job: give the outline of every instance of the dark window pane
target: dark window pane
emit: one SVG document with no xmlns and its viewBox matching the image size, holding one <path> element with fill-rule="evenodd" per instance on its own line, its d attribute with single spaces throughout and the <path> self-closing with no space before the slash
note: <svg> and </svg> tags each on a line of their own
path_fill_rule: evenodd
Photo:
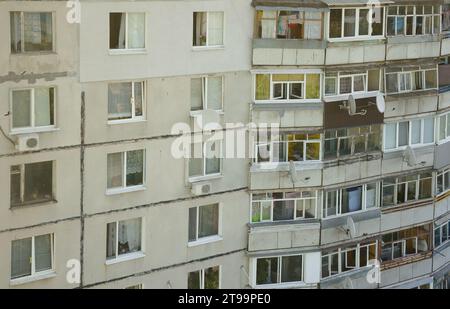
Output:
<svg viewBox="0 0 450 309">
<path fill-rule="evenodd" d="M 220 266 L 215 266 L 217 267 L 213 267 L 205 269 L 204 274 L 205 272 L 205 277 L 204 288 L 207 289 L 217 289 L 219 288 L 220 276 Z"/>
<path fill-rule="evenodd" d="M 35 266 L 36 272 L 52 269 L 52 261 L 51 242 L 52 234 L 47 234 L 35 237 Z"/>
<path fill-rule="evenodd" d="M 198 230 L 198 237 L 200 238 L 219 234 L 218 233 L 219 217 L 219 204 L 215 204 L 211 205 L 203 206 L 199 207 L 199 216 L 198 221 L 199 219 Z"/>
<path fill-rule="evenodd" d="M 114 223 L 108 223 L 107 226 L 107 250 L 106 257 L 109 258 L 115 258 L 116 254 L 117 232 L 116 230 L 117 226 L 116 222 L 112 222 Z"/>
<path fill-rule="evenodd" d="M 274 201 L 273 216 L 273 221 L 289 220 L 293 220 L 294 218 L 294 209 L 295 201 L 291 200 L 289 201 Z"/>
<path fill-rule="evenodd" d="M 33 239 L 29 238 L 24 239 L 12 241 L 11 254 L 11 279 L 22 277 L 26 276 L 31 275 L 31 260 L 32 240 Z"/>
<path fill-rule="evenodd" d="M 188 277 L 188 289 L 200 289 L 200 275 L 201 271 L 195 271 L 193 272 L 189 272 Z"/>
<path fill-rule="evenodd" d="M 302 256 L 285 256 L 287 257 L 282 257 L 281 274 L 281 282 L 295 282 L 302 281 Z"/>
<path fill-rule="evenodd" d="M 24 43 L 25 50 L 30 52 L 37 51 L 51 51 L 53 48 L 52 17 L 52 13 L 46 13 L 24 12 L 24 35 L 25 45 Z"/>
<path fill-rule="evenodd" d="M 126 36 L 125 38 L 126 30 L 126 14 L 124 13 L 110 13 L 110 49 L 125 49 L 125 44 Z"/>
<path fill-rule="evenodd" d="M 143 184 L 144 166 L 144 154 L 145 154 L 144 150 L 138 150 L 136 151 L 131 151 L 127 152 L 126 173 L 126 186 L 134 186 Z"/>
<path fill-rule="evenodd" d="M 330 38 L 340 38 L 342 34 L 342 9 L 331 9 L 330 12 L 330 24 L 329 28 Z"/>
<path fill-rule="evenodd" d="M 24 198 L 24 202 L 41 202 L 51 200 L 53 197 L 53 180 L 52 182 L 53 174 L 53 164 L 52 160 L 47 162 L 43 162 L 28 164 L 25 165 L 25 179 Z"/>
<path fill-rule="evenodd" d="M 261 258 L 257 259 L 256 280 L 256 284 L 260 285 L 263 284 L 272 284 L 277 283 L 278 279 L 277 280 L 278 272 L 278 258 L 274 257 L 276 258 Z"/>
<path fill-rule="evenodd" d="M 22 202 L 21 197 L 21 166 L 17 165 L 15 166 L 11 166 L 10 175 L 10 201 L 12 206 L 23 203 Z"/>
</svg>

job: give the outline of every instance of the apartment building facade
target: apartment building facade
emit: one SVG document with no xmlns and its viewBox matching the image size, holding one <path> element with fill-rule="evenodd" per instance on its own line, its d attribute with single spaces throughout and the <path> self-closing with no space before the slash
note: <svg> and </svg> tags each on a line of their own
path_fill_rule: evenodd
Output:
<svg viewBox="0 0 450 309">
<path fill-rule="evenodd" d="M 273 0 L 117 1 L 1 1 L 0 33 L 7 43 L 0 46 L 0 125 L 2 132 L 0 139 L 0 288 L 447 288 L 449 275 L 450 213 L 450 76 L 448 57 L 450 53 L 450 1 Z M 232 147 L 239 139 L 245 140 L 244 155 Z M 189 156 L 175 156 L 185 146 L 179 141 L 187 141 Z"/>
</svg>

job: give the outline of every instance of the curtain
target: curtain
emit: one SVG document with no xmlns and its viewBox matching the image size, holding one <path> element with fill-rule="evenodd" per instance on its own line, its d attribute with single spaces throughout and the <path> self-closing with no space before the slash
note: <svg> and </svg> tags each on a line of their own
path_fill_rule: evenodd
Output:
<svg viewBox="0 0 450 309">
<path fill-rule="evenodd" d="M 191 79 L 191 110 L 195 111 L 196 110 L 201 110 L 203 109 L 203 105 L 202 94 L 203 93 L 202 88 L 202 78 L 195 78 Z"/>
<path fill-rule="evenodd" d="M 36 272 L 52 269 L 52 261 L 51 242 L 52 234 L 47 234 L 35 237 L 35 268 Z"/>
<path fill-rule="evenodd" d="M 110 49 L 125 49 L 125 26 L 126 14 L 124 13 L 110 13 Z"/>
<path fill-rule="evenodd" d="M 132 114 L 131 109 L 132 85 L 131 81 L 126 83 L 113 83 L 108 86 L 108 120 L 114 120 L 131 118 Z"/>
<path fill-rule="evenodd" d="M 218 204 L 203 206 L 199 207 L 199 211 L 198 238 L 210 236 L 218 234 L 219 206 Z"/>
<path fill-rule="evenodd" d="M 270 75 L 268 74 L 257 74 L 256 77 L 256 92 L 255 96 L 256 100 L 268 100 L 270 97 Z"/>
<path fill-rule="evenodd" d="M 107 188 L 113 188 L 122 187 L 123 185 L 123 153 L 111 153 L 113 154 L 108 154 L 107 161 Z"/>
<path fill-rule="evenodd" d="M 209 12 L 208 15 L 208 45 L 211 46 L 223 45 L 223 22 L 224 24 L 223 16 L 223 12 Z"/>
<path fill-rule="evenodd" d="M 118 243 L 119 255 L 134 252 L 141 251 L 141 217 L 136 219 L 128 220 L 119 222 L 119 236 Z"/>
<path fill-rule="evenodd" d="M 275 39 L 276 37 L 276 27 L 277 11 L 263 11 L 263 14 L 261 22 L 261 27 L 262 31 L 261 34 L 261 38 L 265 39 L 266 38 L 271 39 Z"/>
<path fill-rule="evenodd" d="M 143 91 L 144 83 L 142 82 L 135 82 L 134 85 L 134 98 L 135 112 L 135 116 L 142 116 L 143 114 Z"/>
<path fill-rule="evenodd" d="M 131 49 L 145 48 L 145 13 L 128 13 L 128 48 Z"/>
<path fill-rule="evenodd" d="M 360 187 L 348 188 L 343 190 L 342 207 L 342 213 L 352 212 L 356 211 L 361 210 L 362 206 L 361 200 L 362 194 L 362 187 L 358 186 Z"/>
<path fill-rule="evenodd" d="M 35 51 L 52 50 L 52 13 L 24 13 L 24 31 L 25 47 L 25 51 Z"/>
<path fill-rule="evenodd" d="M 221 110 L 222 108 L 222 77 L 208 77 L 208 82 L 207 80 L 208 85 L 207 94 L 207 104 L 208 109 L 213 110 Z"/>
<path fill-rule="evenodd" d="M 216 141 L 212 142 L 207 142 L 205 148 L 206 146 L 206 174 L 212 174 L 219 173 L 220 171 L 220 146 L 219 141 Z"/>
<path fill-rule="evenodd" d="M 53 124 L 53 88 L 36 88 L 35 91 L 35 126 L 48 126 Z"/>
<path fill-rule="evenodd" d="M 144 157 L 144 150 L 138 150 L 136 151 L 131 151 L 127 152 L 126 173 L 126 186 L 132 186 L 139 185 L 143 184 L 143 179 Z"/>
<path fill-rule="evenodd" d="M 306 74 L 306 99 L 319 99 L 320 97 L 320 74 Z"/>
<path fill-rule="evenodd" d="M 205 46 L 206 44 L 207 22 L 207 13 L 205 12 L 195 12 L 194 15 L 194 40 L 193 45 L 196 46 Z"/>
<path fill-rule="evenodd" d="M 31 254 L 32 240 L 33 239 L 29 238 L 24 239 L 12 241 L 11 256 L 11 277 L 12 279 L 21 277 L 31 275 Z"/>
<path fill-rule="evenodd" d="M 22 30 L 21 23 L 21 17 L 20 19 L 21 13 L 19 12 L 11 12 L 10 15 L 10 23 L 11 45 L 11 50 L 13 53 L 17 53 L 21 52 L 22 47 L 21 34 Z"/>
<path fill-rule="evenodd" d="M 31 127 L 31 90 L 16 90 L 18 91 L 13 91 L 12 96 L 12 128 Z"/>
<path fill-rule="evenodd" d="M 107 226 L 107 258 L 115 258 L 116 256 L 116 222 L 112 222 L 114 223 L 108 223 Z"/>
</svg>

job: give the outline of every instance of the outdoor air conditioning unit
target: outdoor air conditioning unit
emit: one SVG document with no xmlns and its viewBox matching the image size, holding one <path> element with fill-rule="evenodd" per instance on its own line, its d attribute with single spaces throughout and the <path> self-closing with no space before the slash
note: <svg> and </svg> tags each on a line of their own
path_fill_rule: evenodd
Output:
<svg viewBox="0 0 450 309">
<path fill-rule="evenodd" d="M 36 134 L 22 134 L 24 135 L 19 135 L 16 142 L 16 149 L 19 151 L 28 151 L 39 150 L 39 136 Z"/>
<path fill-rule="evenodd" d="M 211 183 L 207 183 L 204 182 L 200 183 L 196 183 L 192 184 L 192 186 L 191 191 L 193 195 L 197 195 L 197 196 L 211 193 L 212 189 Z"/>
</svg>

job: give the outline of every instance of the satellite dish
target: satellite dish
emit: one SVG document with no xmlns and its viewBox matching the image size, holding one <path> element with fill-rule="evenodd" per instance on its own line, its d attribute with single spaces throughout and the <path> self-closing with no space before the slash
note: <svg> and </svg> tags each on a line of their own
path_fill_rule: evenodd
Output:
<svg viewBox="0 0 450 309">
<path fill-rule="evenodd" d="M 409 146 L 407 146 L 403 153 L 403 161 L 406 162 L 409 167 L 413 167 L 417 165 L 417 161 L 415 153 L 413 149 Z"/>
<path fill-rule="evenodd" d="M 348 100 L 348 102 L 350 114 L 356 114 L 356 102 L 353 96 L 354 95 L 349 95 Z"/>
<path fill-rule="evenodd" d="M 383 94 L 381 93 L 379 93 L 376 98 L 376 103 L 378 110 L 380 113 L 384 113 L 385 111 L 385 99 Z"/>
<path fill-rule="evenodd" d="M 356 235 L 356 227 L 354 222 L 352 218 L 353 217 L 347 217 L 347 219 L 345 227 L 346 233 L 351 237 L 349 238 L 354 238 Z"/>
<path fill-rule="evenodd" d="M 344 289 L 354 289 L 353 283 L 351 279 L 349 279 L 351 278 L 347 276 L 344 280 L 343 283 Z"/>
<path fill-rule="evenodd" d="M 291 178 L 292 183 L 295 185 L 295 183 L 299 181 L 298 177 L 297 176 L 297 172 L 296 170 L 294 161 L 291 160 L 289 163 L 289 174 Z"/>
</svg>

